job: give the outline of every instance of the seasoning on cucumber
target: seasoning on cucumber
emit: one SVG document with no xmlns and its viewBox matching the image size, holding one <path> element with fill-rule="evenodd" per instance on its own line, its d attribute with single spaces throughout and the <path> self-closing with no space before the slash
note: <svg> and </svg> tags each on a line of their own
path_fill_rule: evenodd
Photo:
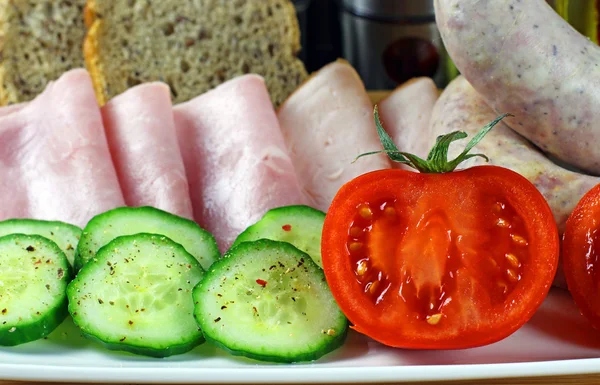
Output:
<svg viewBox="0 0 600 385">
<path fill-rule="evenodd" d="M 0 238 L 0 345 L 7 346 L 13 346 L 33 341 L 47 336 L 59 325 L 63 322 L 67 315 L 67 303 L 66 288 L 72 277 L 71 267 L 64 253 L 53 241 L 38 235 L 10 234 Z"/>
<path fill-rule="evenodd" d="M 86 337 L 101 342 L 106 348 L 155 357 L 165 357 L 186 352 L 205 341 L 194 319 L 194 305 L 192 299 L 192 290 L 200 280 L 204 272 L 198 261 L 179 244 L 162 235 L 143 233 L 118 237 L 100 249 L 94 258 L 83 267 L 68 287 L 69 311 L 75 323 Z"/>
<path fill-rule="evenodd" d="M 196 319 L 207 339 L 235 355 L 241 355 L 260 360 L 280 362 L 295 362 L 316 360 L 342 345 L 347 334 L 347 319 L 336 304 L 327 284 L 323 272 L 305 253 L 288 243 L 263 239 L 253 242 L 244 242 L 229 250 L 224 258 L 214 263 L 193 291 Z"/>
<path fill-rule="evenodd" d="M 249 227 L 237 237 L 232 247 L 244 242 L 257 240 L 262 238 L 290 243 L 302 251 L 306 252 L 319 267 L 322 267 L 320 245 L 321 247 L 321 235 L 325 217 L 325 213 L 311 207 L 303 205 L 295 205 L 291 206 L 285 206 L 269 210 L 257 223 Z"/>
<path fill-rule="evenodd" d="M 40 235 L 53 241 L 60 247 L 65 254 L 72 267 L 73 265 L 75 252 L 81 235 L 82 229 L 74 225 L 63 222 L 20 218 L 18 218 L 0 221 L 0 236 L 17 233 L 28 234 L 35 234 Z"/>
<path fill-rule="evenodd" d="M 153 207 L 145 206 L 143 207 L 120 207 L 100 214 L 91 219 L 83 230 L 75 257 L 75 269 L 79 270 L 91 259 L 95 257 L 97 251 L 103 246 L 118 236 L 130 235 L 138 233 L 147 233 L 162 234 L 180 244 L 199 261 L 204 269 L 208 267 L 221 256 L 214 236 L 199 226 L 196 222 Z"/>
</svg>

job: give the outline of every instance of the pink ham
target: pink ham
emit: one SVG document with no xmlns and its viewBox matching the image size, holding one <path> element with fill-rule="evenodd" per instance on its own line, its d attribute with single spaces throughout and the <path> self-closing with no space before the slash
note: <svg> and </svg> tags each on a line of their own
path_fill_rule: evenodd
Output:
<svg viewBox="0 0 600 385">
<path fill-rule="evenodd" d="M 380 118 L 385 129 L 401 151 L 412 153 L 425 159 L 429 150 L 433 145 L 429 133 L 429 124 L 434 106 L 439 96 L 439 91 L 431 78 L 423 77 L 410 80 L 394 90 L 391 94 L 379 103 Z M 393 162 L 393 167 L 400 167 L 401 163 Z"/>
<path fill-rule="evenodd" d="M 91 217 L 103 211 L 124 205 L 124 201 L 105 137 L 100 112 L 89 75 L 85 70 L 75 69 L 64 74 L 57 80 L 49 84 L 43 93 L 27 104 L 10 107 L 8 112 L 0 114 L 0 193 L 2 203 L 0 207 L 0 219 L 23 217 L 52 220 L 61 220 L 83 227 Z"/>
<path fill-rule="evenodd" d="M 169 89 L 167 85 L 160 83 L 147 83 L 132 88 L 114 98 L 102 107 L 102 115 L 109 145 L 126 204 L 130 206 L 152 206 L 188 218 L 193 218 L 193 214 L 186 175 L 176 135 Z"/>
<path fill-rule="evenodd" d="M 215 236 L 221 251 L 225 251 L 245 228 L 258 220 L 269 209 L 280 206 L 305 203 L 290 159 L 287 153 L 274 110 L 263 79 L 255 75 L 245 75 L 229 81 L 208 92 L 174 108 L 175 121 L 188 179 L 196 221 Z"/>
<path fill-rule="evenodd" d="M 355 177 L 367 172 L 391 167 L 390 163 L 385 155 L 381 154 L 364 157 L 352 163 L 357 156 L 366 152 L 382 150 L 373 119 L 373 106 L 361 80 L 353 68 L 343 61 L 336 61 L 322 68 L 290 96 L 279 109 L 278 116 L 282 131 L 304 192 L 311 205 L 321 210 L 326 211 L 340 187 Z"/>
</svg>

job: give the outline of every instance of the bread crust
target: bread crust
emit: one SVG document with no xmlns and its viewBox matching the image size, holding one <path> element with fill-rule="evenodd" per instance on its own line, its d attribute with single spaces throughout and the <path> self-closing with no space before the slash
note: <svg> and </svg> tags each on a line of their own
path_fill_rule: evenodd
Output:
<svg viewBox="0 0 600 385">
<path fill-rule="evenodd" d="M 101 68 L 98 45 L 98 31 L 100 30 L 102 21 L 96 16 L 96 4 L 95 0 L 87 0 L 84 10 L 84 19 L 87 30 L 86 36 L 83 45 L 83 50 L 85 65 L 90 75 L 97 100 L 100 106 L 103 106 L 107 100 L 107 95 L 105 94 L 106 84 Z"/>
</svg>

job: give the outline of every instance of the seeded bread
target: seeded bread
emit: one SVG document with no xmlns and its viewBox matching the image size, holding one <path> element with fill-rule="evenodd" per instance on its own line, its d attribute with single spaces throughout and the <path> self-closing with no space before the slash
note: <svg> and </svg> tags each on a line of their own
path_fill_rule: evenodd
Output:
<svg viewBox="0 0 600 385">
<path fill-rule="evenodd" d="M 253 73 L 263 76 L 275 105 L 280 104 L 303 80 L 307 74 L 303 64 L 296 56 L 300 49 L 300 35 L 294 5 L 288 0 L 88 0 L 85 12 L 86 24 L 89 28 L 84 46 L 86 65 L 93 79 L 96 92 L 101 105 L 116 95 L 137 84 L 150 81 L 164 81 L 170 86 L 174 104 L 184 102 L 238 75 Z"/>
<path fill-rule="evenodd" d="M 43 91 L 49 81 L 56 79 L 67 70 L 84 66 L 82 46 L 85 35 L 85 29 L 82 14 L 86 0 L 0 0 L 0 104 L 5 105 L 28 101 Z"/>
</svg>

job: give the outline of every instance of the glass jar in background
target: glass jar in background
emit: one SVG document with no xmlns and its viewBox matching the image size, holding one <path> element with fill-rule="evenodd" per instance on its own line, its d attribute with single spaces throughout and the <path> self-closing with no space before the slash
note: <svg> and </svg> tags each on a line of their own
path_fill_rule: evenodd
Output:
<svg viewBox="0 0 600 385">
<path fill-rule="evenodd" d="M 307 11 L 311 3 L 311 0 L 292 0 L 295 7 L 297 17 L 300 31 L 301 46 L 302 48 L 298 56 L 305 64 L 308 60 L 307 53 Z"/>
<path fill-rule="evenodd" d="M 435 22 L 433 0 L 338 0 L 340 12 L 343 57 L 351 63 L 359 73 L 368 89 L 392 89 L 414 77 L 424 76 L 431 77 L 441 89 L 457 74 L 455 69 L 445 50 Z"/>
</svg>

